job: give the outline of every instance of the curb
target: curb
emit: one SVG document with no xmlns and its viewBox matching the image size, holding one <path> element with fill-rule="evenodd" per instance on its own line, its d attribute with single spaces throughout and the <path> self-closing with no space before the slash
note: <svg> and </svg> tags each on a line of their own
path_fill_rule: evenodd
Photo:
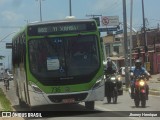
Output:
<svg viewBox="0 0 160 120">
<path fill-rule="evenodd" d="M 151 95 L 160 96 L 160 91 L 149 90 L 149 94 Z"/>
</svg>

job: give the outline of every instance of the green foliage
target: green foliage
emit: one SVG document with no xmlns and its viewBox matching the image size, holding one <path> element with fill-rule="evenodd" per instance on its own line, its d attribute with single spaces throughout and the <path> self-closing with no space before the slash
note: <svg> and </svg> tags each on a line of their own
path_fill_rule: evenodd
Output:
<svg viewBox="0 0 160 120">
<path fill-rule="evenodd" d="M 8 100 L 3 92 L 3 91 L 0 87 L 0 106 L 3 108 L 0 108 L 0 111 L 12 111 L 14 109 L 12 109 L 10 101 Z"/>
<path fill-rule="evenodd" d="M 5 56 L 1 56 L 0 54 L 0 59 L 1 61 L 4 57 L 5 59 Z"/>
</svg>

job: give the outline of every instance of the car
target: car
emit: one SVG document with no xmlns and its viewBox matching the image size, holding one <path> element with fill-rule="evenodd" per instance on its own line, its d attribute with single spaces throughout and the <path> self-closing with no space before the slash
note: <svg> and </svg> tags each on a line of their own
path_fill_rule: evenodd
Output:
<svg viewBox="0 0 160 120">
<path fill-rule="evenodd" d="M 120 67 L 119 71 L 118 71 L 122 78 L 122 83 L 125 84 L 125 67 Z M 134 66 L 131 67 L 131 69 L 134 69 Z M 130 67 L 129 67 L 130 68 Z M 130 70 L 130 69 L 129 69 Z"/>
<path fill-rule="evenodd" d="M 13 75 L 11 71 L 7 71 L 8 76 L 9 74 L 10 80 L 13 80 Z"/>
<path fill-rule="evenodd" d="M 112 66 L 115 71 L 116 69 L 116 73 L 118 70 L 118 68 L 115 62 L 113 60 L 112 62 Z M 107 66 L 107 61 L 103 61 L 104 69 L 108 69 L 106 68 Z"/>
<path fill-rule="evenodd" d="M 120 67 L 119 72 L 120 75 L 124 77 L 125 75 L 125 67 Z M 131 69 L 133 69 L 136 67 L 132 66 Z M 131 67 L 127 67 L 129 68 Z M 129 69 L 129 70 L 130 70 L 130 69 Z"/>
</svg>

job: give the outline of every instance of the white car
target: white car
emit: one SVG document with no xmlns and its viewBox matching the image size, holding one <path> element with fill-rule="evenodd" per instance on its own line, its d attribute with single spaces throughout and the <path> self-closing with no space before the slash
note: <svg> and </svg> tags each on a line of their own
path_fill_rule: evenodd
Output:
<svg viewBox="0 0 160 120">
<path fill-rule="evenodd" d="M 125 67 L 122 67 L 119 69 L 119 74 L 121 74 L 124 77 L 125 76 Z M 131 69 L 134 69 L 134 66 L 131 67 Z M 131 70 L 129 69 L 129 70 Z M 130 67 L 129 67 L 130 68 Z"/>
<path fill-rule="evenodd" d="M 125 67 L 122 67 L 119 69 L 119 73 L 122 76 L 122 82 L 123 82 L 123 84 L 125 84 Z M 131 67 L 131 69 L 134 69 L 134 66 Z M 131 70 L 129 69 L 129 70 Z M 129 67 L 130 68 L 130 67 Z"/>
<path fill-rule="evenodd" d="M 11 71 L 8 71 L 7 73 L 9 76 L 11 81 L 12 79 L 13 81 L 13 75 Z"/>
</svg>

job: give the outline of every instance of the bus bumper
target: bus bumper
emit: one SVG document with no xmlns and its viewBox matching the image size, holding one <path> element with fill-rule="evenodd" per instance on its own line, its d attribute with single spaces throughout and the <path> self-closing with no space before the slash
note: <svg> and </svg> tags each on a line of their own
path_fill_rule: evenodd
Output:
<svg viewBox="0 0 160 120">
<path fill-rule="evenodd" d="M 91 101 L 103 101 L 104 97 L 104 83 L 101 83 L 100 85 L 88 91 L 77 92 L 63 93 L 49 94 L 41 93 L 37 93 L 33 91 L 31 91 L 29 92 L 30 96 L 30 105 L 33 106 L 43 105 L 54 104 L 58 104 L 75 103 Z"/>
</svg>

